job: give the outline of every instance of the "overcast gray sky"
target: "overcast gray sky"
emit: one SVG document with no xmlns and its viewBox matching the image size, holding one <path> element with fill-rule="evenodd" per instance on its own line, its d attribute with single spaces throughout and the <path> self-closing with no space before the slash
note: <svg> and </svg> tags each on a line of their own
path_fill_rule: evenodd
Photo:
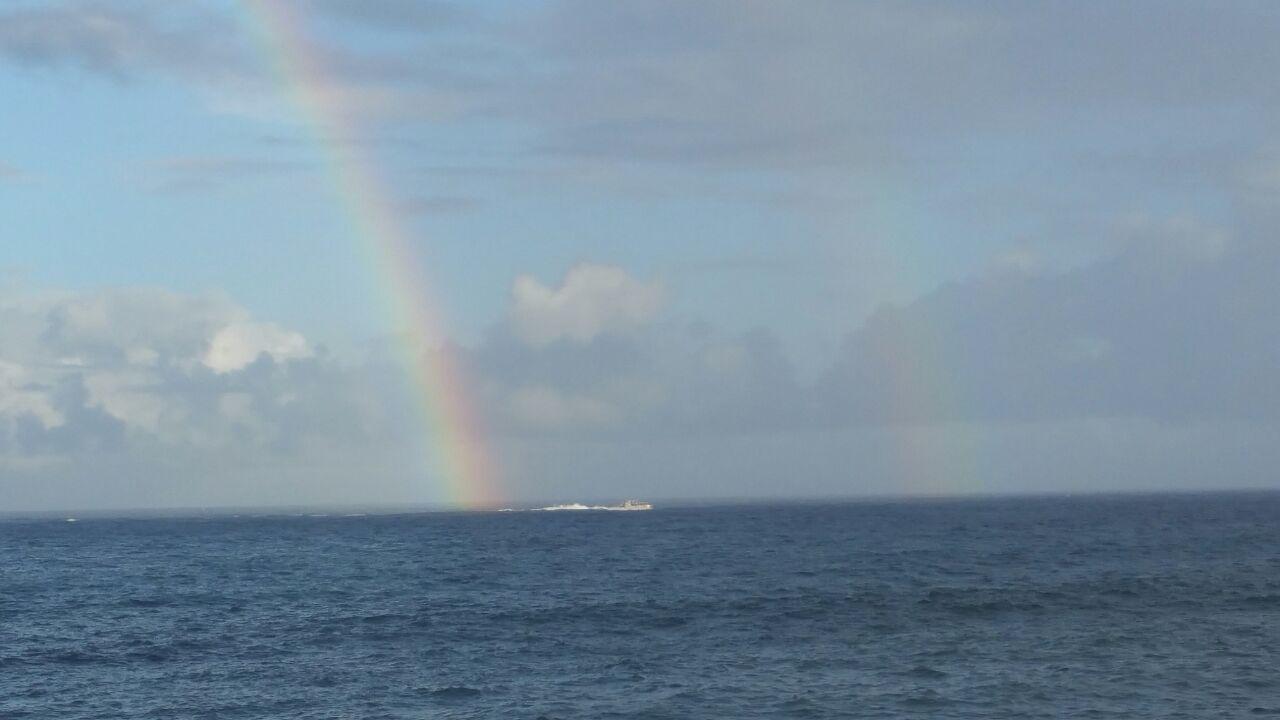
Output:
<svg viewBox="0 0 1280 720">
<path fill-rule="evenodd" d="M 425 422 L 400 347 L 431 353 L 383 302 L 389 280 L 368 258 L 372 244 L 346 177 L 357 171 L 380 179 L 378 196 L 408 240 L 460 369 L 458 391 L 479 418 L 478 449 L 492 461 L 497 499 L 512 505 L 545 500 L 1248 488 L 1280 487 L 1280 283 L 1280 84 L 1280 6 L 1262 2 L 1005 3 L 704 1 L 477 3 L 311 0 L 289 3 L 287 33 L 271 21 L 283 0 L 9 1 L 0 16 L 0 511 L 221 505 L 457 503 L 469 478 L 440 470 L 442 427 Z M 330 103 L 327 119 L 307 108 L 308 93 Z"/>
</svg>

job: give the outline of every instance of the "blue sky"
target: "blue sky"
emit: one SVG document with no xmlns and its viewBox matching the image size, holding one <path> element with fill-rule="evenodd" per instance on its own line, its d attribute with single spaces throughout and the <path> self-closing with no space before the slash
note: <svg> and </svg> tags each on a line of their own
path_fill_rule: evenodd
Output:
<svg viewBox="0 0 1280 720">
<path fill-rule="evenodd" d="M 355 136 L 321 139 L 271 69 L 242 3 L 71 0 L 9 3 L 0 9 L 0 275 L 11 324 L 1 337 L 0 414 L 15 507 L 55 502 L 32 489 L 53 477 L 86 505 L 143 502 L 137 492 L 84 493 L 96 442 L 32 440 L 21 427 L 78 438 L 73 410 L 101 414 L 121 476 L 158 474 L 169 458 L 231 443 L 248 427 L 269 427 L 282 445 L 249 462 L 256 473 L 305 472 L 322 461 L 305 448 L 333 430 L 292 428 L 290 417 L 231 417 L 233 377 L 266 362 L 279 377 L 253 391 L 294 398 L 305 372 L 325 373 L 349 395 L 375 385 L 390 398 L 369 423 L 398 423 L 394 373 L 378 365 L 392 325 L 365 247 L 336 197 L 326 142 L 352 143 L 382 178 L 424 258 L 454 338 L 474 362 L 495 449 L 509 460 L 511 497 L 630 494 L 619 484 L 592 485 L 608 463 L 648 468 L 636 491 L 715 496 L 791 494 L 776 468 L 743 474 L 727 448 L 754 438 L 776 444 L 775 467 L 810 467 L 796 494 L 852 495 L 915 489 L 940 492 L 1268 485 L 1273 419 L 1246 399 L 1271 392 L 1268 292 L 1241 274 L 1273 263 L 1274 197 L 1279 187 L 1277 10 L 1268 3 L 1132 3 L 1117 7 L 1071 3 L 616 2 L 481 3 L 313 0 L 293 4 Z M 142 337 L 72 371 L 41 325 L 72 310 L 129 328 L 149 302 L 200 313 L 207 337 Z M 231 488 L 215 470 L 168 488 L 165 503 L 439 501 L 390 478 L 364 498 L 334 477 L 315 485 Z M 962 401 L 963 408 L 902 414 L 872 390 L 909 367 Z M 1070 458 L 1131 447 L 1120 479 L 1084 462 L 1074 474 L 1015 455 L 1030 436 Z M 1202 457 L 1228 456 L 1239 466 L 1222 480 L 1169 471 L 1151 449 L 1185 447 L 1190 432 Z M 911 464 L 878 459 L 885 433 L 938 443 L 936 477 L 903 478 Z M 234 324 L 248 354 L 238 367 L 207 364 L 218 333 Z M 677 447 L 654 428 L 688 421 L 711 434 L 694 449 Z M 193 394 L 226 400 L 178 440 L 155 429 L 195 421 Z M 945 477 L 949 452 L 980 453 L 983 477 Z M 544 285 L 555 309 L 524 307 L 513 288 L 520 277 Z M 1226 312 L 1221 325 L 1185 326 L 1173 306 Z M 1115 319 L 1077 309 L 1107 290 L 1104 306 L 1148 308 Z M 551 328 L 549 345 L 521 346 L 529 316 Z M 387 448 L 351 440 L 350 457 L 387 457 Z M 1052 333 L 1015 323 L 1018 312 L 1039 312 Z M 1094 401 L 1070 402 L 1054 389 L 1066 385 Z M 1097 368 L 1055 365 L 1088 356 Z M 1133 392 L 1154 375 L 1164 389 Z M 984 346 L 1004 349 L 975 364 Z M 875 359 L 893 352 L 897 369 Z"/>
</svg>

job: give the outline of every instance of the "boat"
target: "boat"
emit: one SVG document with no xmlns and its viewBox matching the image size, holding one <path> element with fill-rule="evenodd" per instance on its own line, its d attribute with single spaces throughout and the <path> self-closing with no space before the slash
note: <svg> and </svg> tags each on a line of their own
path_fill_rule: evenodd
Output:
<svg viewBox="0 0 1280 720">
<path fill-rule="evenodd" d="M 652 505 L 651 503 L 630 499 L 624 501 L 619 505 L 605 506 L 604 509 L 612 511 L 637 511 L 652 510 Z"/>
<path fill-rule="evenodd" d="M 633 511 L 652 510 L 652 503 L 628 499 L 617 505 L 587 505 L 579 503 L 560 504 L 537 509 L 543 511 L 588 511 L 592 510 L 601 511 Z"/>
</svg>

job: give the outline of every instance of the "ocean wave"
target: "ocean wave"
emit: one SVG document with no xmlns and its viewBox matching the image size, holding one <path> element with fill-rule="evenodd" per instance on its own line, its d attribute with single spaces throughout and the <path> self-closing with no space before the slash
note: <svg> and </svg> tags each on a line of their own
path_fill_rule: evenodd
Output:
<svg viewBox="0 0 1280 720">
<path fill-rule="evenodd" d="M 426 693 L 429 696 L 439 700 L 456 701 L 464 701 L 476 699 L 484 693 L 480 689 L 464 686 L 449 686 L 431 690 Z"/>
</svg>

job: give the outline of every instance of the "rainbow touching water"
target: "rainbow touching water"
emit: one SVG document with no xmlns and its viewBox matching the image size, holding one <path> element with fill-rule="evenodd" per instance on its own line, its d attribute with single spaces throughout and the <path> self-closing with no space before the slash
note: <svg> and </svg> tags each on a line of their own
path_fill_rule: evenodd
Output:
<svg viewBox="0 0 1280 720">
<path fill-rule="evenodd" d="M 290 0 L 240 0 L 278 76 L 304 114 L 325 157 L 336 194 L 344 206 L 356 238 L 369 251 L 375 273 L 382 279 L 395 320 L 406 340 L 404 352 L 416 402 L 422 412 L 435 449 L 432 462 L 444 485 L 449 503 L 472 508 L 492 507 L 498 501 L 493 468 L 468 390 L 467 380 L 444 334 L 442 322 L 410 236 L 393 207 L 392 196 L 382 182 L 373 163 L 352 140 L 359 137 L 358 128 L 308 38 Z"/>
</svg>

